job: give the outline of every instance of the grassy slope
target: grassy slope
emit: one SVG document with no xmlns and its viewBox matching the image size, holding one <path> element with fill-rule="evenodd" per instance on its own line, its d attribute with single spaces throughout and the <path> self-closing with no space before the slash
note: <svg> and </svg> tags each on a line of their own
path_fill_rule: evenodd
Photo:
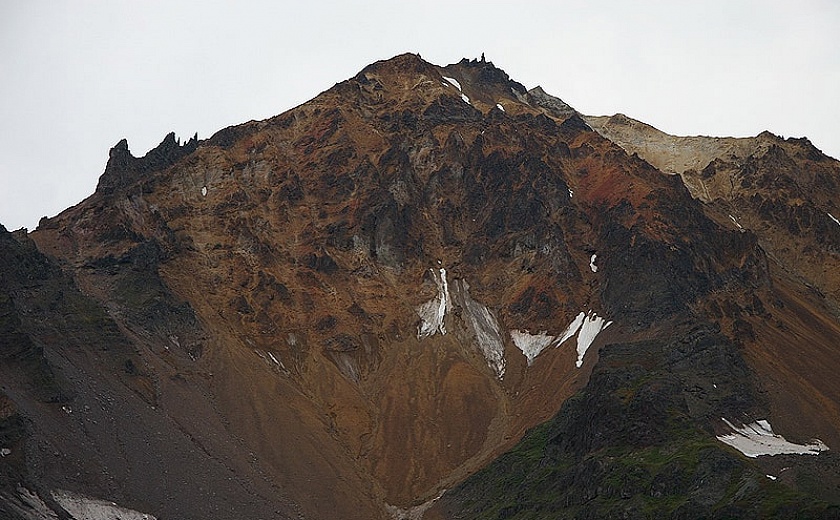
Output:
<svg viewBox="0 0 840 520">
<path fill-rule="evenodd" d="M 709 420 L 715 415 L 756 408 L 757 403 L 732 401 L 732 396 L 743 392 L 738 386 L 738 363 L 732 363 L 732 344 L 712 330 L 675 331 L 674 338 L 618 345 L 605 348 L 588 387 L 566 403 L 554 419 L 530 431 L 514 449 L 446 495 L 440 506 L 453 518 L 514 519 L 561 518 L 648 518 L 661 516 L 679 518 L 835 518 L 840 509 L 805 492 L 768 478 L 756 462 L 741 456 L 715 439 Z M 688 366 L 707 366 L 707 376 L 721 382 L 721 396 L 707 395 L 708 408 L 702 410 L 689 402 L 697 397 L 693 387 L 687 386 Z M 652 366 L 646 364 L 655 358 L 663 361 Z"/>
</svg>

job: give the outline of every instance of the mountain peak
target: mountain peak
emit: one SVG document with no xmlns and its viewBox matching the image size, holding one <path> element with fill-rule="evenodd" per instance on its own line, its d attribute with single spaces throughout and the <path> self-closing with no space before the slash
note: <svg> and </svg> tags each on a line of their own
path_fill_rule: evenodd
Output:
<svg viewBox="0 0 840 520">
<path fill-rule="evenodd" d="M 434 70 L 434 65 L 427 62 L 418 54 L 410 53 L 404 53 L 388 59 L 377 61 L 365 67 L 353 79 L 362 80 L 370 74 L 383 75 L 405 76 L 428 75 Z"/>
<path fill-rule="evenodd" d="M 523 95 L 527 89 L 521 84 L 512 80 L 505 71 L 495 66 L 492 61 L 486 61 L 483 56 L 481 60 L 464 58 L 456 64 L 450 65 L 445 69 L 459 69 L 473 80 L 476 85 L 486 87 L 500 86 L 509 88 Z"/>
<path fill-rule="evenodd" d="M 0 309 L 0 362 L 24 343 L 2 339 L 31 336 L 30 358 L 56 362 L 55 393 L 69 400 L 45 407 L 25 396 L 45 375 L 0 366 L 4 384 L 34 427 L 0 431 L 4 457 L 55 446 L 62 464 L 32 464 L 33 486 L 65 481 L 95 497 L 116 490 L 161 518 L 416 518 L 449 488 L 437 504 L 459 505 L 446 497 L 473 499 L 460 482 L 508 449 L 531 429 L 530 441 L 477 481 L 502 487 L 477 494 L 495 503 L 477 506 L 475 518 L 533 516 L 542 513 L 591 518 L 627 515 L 768 517 L 760 511 L 727 508 L 789 498 L 763 475 L 802 472 L 804 482 L 820 482 L 795 456 L 776 465 L 744 458 L 726 438 L 755 424 L 775 443 L 817 437 L 834 450 L 840 445 L 840 416 L 827 403 L 840 402 L 837 310 L 840 299 L 840 164 L 817 157 L 806 142 L 771 139 L 677 138 L 615 115 L 612 135 L 604 119 L 584 116 L 539 86 L 529 91 L 484 57 L 438 67 L 409 52 L 371 65 L 298 107 L 265 121 L 243 123 L 182 145 L 172 132 L 141 158 L 133 156 L 124 138 L 112 148 L 96 194 L 39 227 L 26 250 L 0 235 Z M 0 518 L 6 496 L 19 496 L 18 479 L 0 465 Z M 153 476 L 124 468 L 164 468 Z M 552 425 L 531 430 L 561 411 Z"/>
<path fill-rule="evenodd" d="M 441 73 L 445 76 L 455 77 L 468 96 L 479 98 L 492 107 L 495 104 L 490 101 L 505 98 L 519 99 L 527 91 L 523 85 L 511 79 L 505 71 L 497 67 L 490 61 L 486 61 L 482 55 L 482 60 L 464 58 L 456 63 L 440 68 Z"/>
</svg>

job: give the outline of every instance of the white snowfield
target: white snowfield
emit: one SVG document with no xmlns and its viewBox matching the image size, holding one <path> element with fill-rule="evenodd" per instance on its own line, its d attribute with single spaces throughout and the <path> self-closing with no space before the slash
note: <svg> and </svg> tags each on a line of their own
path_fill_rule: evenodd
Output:
<svg viewBox="0 0 840 520">
<path fill-rule="evenodd" d="M 451 84 L 456 87 L 461 94 L 461 98 L 465 103 L 471 104 L 469 97 L 464 94 L 462 90 L 461 84 L 453 78 L 444 76 L 442 78 Z"/>
<path fill-rule="evenodd" d="M 438 293 L 436 297 L 429 301 L 419 306 L 416 310 L 421 319 L 417 334 L 418 340 L 439 333 L 444 336 L 446 332 L 444 321 L 445 314 L 451 309 L 450 298 L 446 276 L 446 269 L 440 268 L 438 273 L 433 269 L 431 269 L 436 284 L 438 288 Z"/>
<path fill-rule="evenodd" d="M 422 520 L 423 517 L 426 511 L 432 507 L 436 501 L 442 497 L 446 490 L 447 489 L 443 489 L 438 496 L 429 500 L 422 504 L 414 506 L 410 506 L 404 509 L 387 503 L 384 505 L 386 512 L 390 515 L 393 520 Z"/>
<path fill-rule="evenodd" d="M 157 520 L 154 516 L 118 506 L 116 503 L 87 497 L 66 491 L 57 490 L 52 492 L 53 499 L 76 520 Z"/>
<path fill-rule="evenodd" d="M 840 225 L 840 220 L 839 220 L 832 215 L 834 214 L 828 213 L 827 213 L 830 218 L 838 225 Z"/>
<path fill-rule="evenodd" d="M 765 455 L 793 454 L 812 455 L 817 455 L 822 452 L 829 450 L 828 446 L 818 439 L 812 439 L 809 444 L 802 445 L 789 442 L 781 436 L 774 433 L 769 422 L 763 419 L 739 428 L 725 418 L 721 418 L 732 431 L 732 433 L 717 436 L 718 440 L 733 447 L 748 457 L 754 458 Z"/>
<path fill-rule="evenodd" d="M 66 491 L 61 490 L 57 490 L 52 492 L 53 499 L 72 516 L 74 520 L 157 520 L 154 516 L 121 507 L 114 503 L 102 500 L 87 497 Z"/>
<path fill-rule="evenodd" d="M 568 326 L 560 336 L 558 341 L 555 346 L 558 347 L 568 339 L 574 336 L 578 331 L 583 323 L 586 313 L 580 312 Z"/>
<path fill-rule="evenodd" d="M 583 359 L 586 352 L 592 344 L 599 333 L 611 325 L 613 321 L 607 321 L 603 318 L 598 316 L 590 311 L 583 320 L 577 339 L 577 356 L 576 367 L 579 368 L 583 365 Z"/>
<path fill-rule="evenodd" d="M 544 331 L 537 334 L 531 334 L 526 330 L 513 330 L 509 332 L 515 345 L 526 357 L 528 366 L 531 366 L 535 358 L 545 349 L 555 342 L 557 338 L 548 334 Z"/>
<path fill-rule="evenodd" d="M 269 351 L 268 355 L 273 362 L 284 371 L 288 371 L 282 361 L 277 358 L 273 353 Z"/>
<path fill-rule="evenodd" d="M 500 380 L 504 378 L 506 363 L 504 355 L 504 344 L 502 337 L 500 325 L 493 314 L 487 307 L 472 299 L 469 293 L 469 284 L 464 280 L 454 280 L 456 300 L 462 311 L 462 315 L 466 320 L 475 337 L 479 347 L 488 365 Z"/>
<path fill-rule="evenodd" d="M 113 502 L 88 497 L 67 491 L 61 490 L 55 490 L 50 493 L 54 501 L 69 515 L 71 520 L 158 520 L 152 515 L 143 513 L 122 507 Z M 37 494 L 19 486 L 17 490 L 22 501 L 27 507 L 23 508 L 15 507 L 14 503 L 10 503 L 14 511 L 27 520 L 57 520 L 58 516 L 52 508 L 46 505 Z"/>
<path fill-rule="evenodd" d="M 497 102 L 496 107 L 503 112 L 505 112 L 505 110 L 503 106 L 499 103 L 498 104 Z"/>
<path fill-rule="evenodd" d="M 580 312 L 561 335 L 557 336 L 549 335 L 544 331 L 537 334 L 531 334 L 526 330 L 514 330 L 510 333 L 514 344 L 525 354 L 529 367 L 542 351 L 551 346 L 558 347 L 577 333 L 577 355 L 576 367 L 581 368 L 585 354 L 599 333 L 611 325 L 613 321 L 607 321 L 590 310 L 588 313 Z"/>
<path fill-rule="evenodd" d="M 462 89 L 460 83 L 456 80 L 454 78 L 443 76 L 444 81 L 445 80 L 454 86 L 460 91 L 462 91 Z"/>
<path fill-rule="evenodd" d="M 417 338 L 422 339 L 438 333 L 446 335 L 445 316 L 457 305 L 462 311 L 461 316 L 474 335 L 477 344 L 489 366 L 501 380 L 504 376 L 506 364 L 504 354 L 504 343 L 499 323 L 491 311 L 487 307 L 472 299 L 469 293 L 469 284 L 464 280 L 453 281 L 455 300 L 450 293 L 446 270 L 441 268 L 437 270 L 431 269 L 439 293 L 433 299 L 420 305 L 416 310 L 421 319 L 418 329 Z"/>
<path fill-rule="evenodd" d="M 597 254 L 592 254 L 590 260 L 590 268 L 593 273 L 596 273 L 598 269 L 597 264 L 596 266 L 595 262 L 597 258 Z"/>
<path fill-rule="evenodd" d="M 506 366 L 504 342 L 502 338 L 502 328 L 494 314 L 487 307 L 473 299 L 469 293 L 469 284 L 464 280 L 453 280 L 453 297 L 450 293 L 446 269 L 442 267 L 436 270 L 430 269 L 437 288 L 437 296 L 415 308 L 420 320 L 417 331 L 418 340 L 438 334 L 446 335 L 445 317 L 455 308 L 461 309 L 460 315 L 473 334 L 477 344 L 489 366 L 501 381 L 504 377 Z M 613 324 L 591 310 L 587 312 L 580 312 L 560 335 L 552 335 L 544 331 L 533 335 L 527 330 L 510 330 L 510 336 L 515 345 L 525 356 L 529 367 L 543 350 L 552 346 L 558 347 L 577 334 L 577 354 L 576 367 L 580 368 L 583 363 L 583 358 L 601 331 Z"/>
</svg>

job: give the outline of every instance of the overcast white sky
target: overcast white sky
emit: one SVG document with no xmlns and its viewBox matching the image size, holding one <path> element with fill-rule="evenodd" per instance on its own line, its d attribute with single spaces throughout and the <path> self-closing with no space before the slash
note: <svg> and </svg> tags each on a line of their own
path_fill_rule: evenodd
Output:
<svg viewBox="0 0 840 520">
<path fill-rule="evenodd" d="M 676 135 L 752 136 L 766 129 L 786 137 L 806 136 L 828 155 L 840 158 L 840 3 L 835 0 L 691 0 L 475 2 L 461 1 L 265 1 L 261 2 L 77 0 L 0 0 L 0 222 L 10 229 L 35 228 L 41 215 L 52 216 L 92 194 L 107 160 L 109 148 L 125 136 L 134 155 L 142 156 L 172 130 L 184 141 L 197 132 L 204 139 L 225 126 L 279 114 L 311 98 L 374 61 L 411 51 L 440 66 L 485 52 L 486 57 L 528 88 L 538 85 L 585 113 L 597 115 L 621 112 Z"/>
</svg>

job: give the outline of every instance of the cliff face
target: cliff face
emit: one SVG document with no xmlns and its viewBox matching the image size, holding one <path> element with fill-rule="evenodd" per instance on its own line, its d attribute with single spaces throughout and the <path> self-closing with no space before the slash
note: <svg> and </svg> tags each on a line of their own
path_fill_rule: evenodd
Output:
<svg viewBox="0 0 840 520">
<path fill-rule="evenodd" d="M 20 477 L 43 498 L 56 488 L 107 499 L 166 518 L 378 518 L 481 513 L 472 479 L 429 509 L 433 500 L 514 446 L 526 431 L 561 413 L 529 438 L 528 459 L 551 461 L 589 481 L 596 495 L 616 469 L 585 470 L 587 464 L 617 450 L 631 458 L 650 449 L 726 461 L 702 470 L 728 481 L 765 470 L 715 437 L 765 418 L 793 443 L 817 436 L 829 446 L 840 445 L 840 392 L 830 375 L 839 361 L 836 301 L 812 293 L 776 259 L 768 260 L 764 234 L 735 228 L 689 182 L 663 173 L 593 130 L 580 114 L 540 89 L 529 91 L 488 62 L 467 60 L 441 69 L 409 54 L 374 64 L 303 105 L 273 118 L 224 129 L 209 139 L 181 144 L 171 135 L 142 159 L 132 156 L 123 140 L 114 149 L 95 194 L 25 236 L 3 235 L 5 252 L 24 251 L 43 272 L 32 279 L 13 256 L 3 261 L 7 280 L 39 280 L 25 290 L 15 281 L 3 285 L 8 358 L 37 358 L 5 388 L 11 418 L 32 424 L 17 443 L 55 447 L 63 465 L 18 459 Z M 744 491 L 749 499 L 763 504 L 787 492 L 817 493 L 791 480 Z M 837 183 L 836 162 L 826 158 L 822 177 Z M 728 508 L 732 496 L 702 489 L 719 503 Z M 506 483 L 505 469 L 497 463 L 488 469 Z M 645 489 L 610 487 L 635 498 Z M 837 281 L 827 276 L 821 291 L 838 290 Z M 668 495 L 696 496 L 677 485 Z M 821 359 L 791 353 L 791 344 Z"/>
<path fill-rule="evenodd" d="M 840 307 L 840 205 L 837 197 L 840 162 L 826 156 L 805 138 L 781 138 L 766 131 L 753 138 L 678 137 L 670 135 L 620 114 L 612 117 L 586 117 L 587 122 L 601 134 L 665 172 L 680 175 L 693 197 L 704 202 L 708 214 L 722 225 L 751 231 L 757 235 L 761 246 L 778 267 L 814 289 L 820 296 L 828 299 L 837 318 Z"/>
</svg>

